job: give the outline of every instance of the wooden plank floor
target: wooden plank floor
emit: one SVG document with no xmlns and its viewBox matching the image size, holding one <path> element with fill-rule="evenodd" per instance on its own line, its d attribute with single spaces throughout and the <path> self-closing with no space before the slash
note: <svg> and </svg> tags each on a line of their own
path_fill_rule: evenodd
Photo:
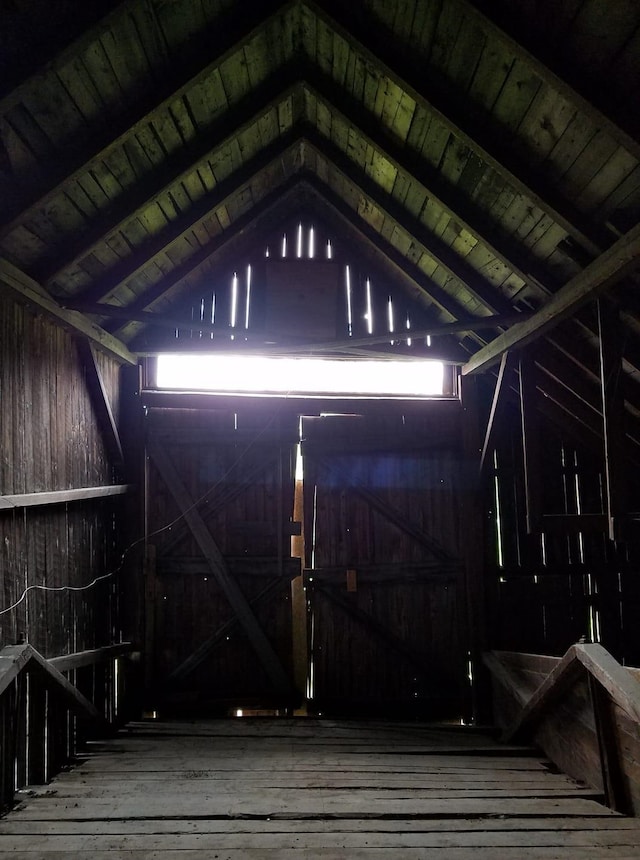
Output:
<svg viewBox="0 0 640 860">
<path fill-rule="evenodd" d="M 594 792 L 557 773 L 528 748 L 497 746 L 491 738 L 474 730 L 394 723 L 299 720 L 237 719 L 224 721 L 135 723 L 112 740 L 92 745 L 87 758 L 46 786 L 21 793 L 19 805 L 0 822 L 0 856 L 23 860 L 54 858 L 181 860 L 282 860 L 291 858 L 405 860 L 436 857 L 440 860 L 490 860 L 541 858 L 636 860 L 640 855 L 640 821 L 619 816 L 602 806 Z"/>
</svg>

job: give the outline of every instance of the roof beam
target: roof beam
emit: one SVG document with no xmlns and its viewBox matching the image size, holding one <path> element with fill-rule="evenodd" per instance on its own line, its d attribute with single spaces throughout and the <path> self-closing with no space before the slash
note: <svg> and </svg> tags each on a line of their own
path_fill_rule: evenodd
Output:
<svg viewBox="0 0 640 860">
<path fill-rule="evenodd" d="M 76 334 L 80 334 L 88 338 L 104 352 L 122 362 L 133 365 L 137 364 L 137 359 L 121 341 L 76 311 L 64 309 L 39 283 L 8 261 L 0 258 L 0 288 L 11 292 L 32 307 L 44 312 L 65 328 Z"/>
<path fill-rule="evenodd" d="M 512 272 L 541 293 L 549 293 L 558 286 L 531 253 L 524 253 L 517 243 L 496 224 L 491 224 L 487 213 L 474 204 L 471 199 L 443 177 L 442 173 L 407 147 L 401 145 L 388 133 L 375 116 L 366 110 L 361 103 L 350 97 L 335 85 L 332 79 L 315 69 L 309 68 L 305 73 L 304 88 L 357 133 L 359 137 L 379 153 L 397 170 L 415 184 L 422 185 L 429 198 L 433 200 L 456 220 L 460 225 L 477 238 L 493 255 L 507 266 Z"/>
<path fill-rule="evenodd" d="M 167 228 L 141 245 L 129 256 L 107 271 L 104 276 L 94 282 L 79 295 L 89 303 L 100 302 L 116 292 L 125 284 L 139 275 L 155 260 L 166 252 L 170 245 L 184 237 L 212 212 L 233 202 L 243 188 L 248 186 L 270 168 L 274 168 L 286 163 L 287 157 L 292 167 L 298 147 L 298 135 L 290 132 L 262 150 L 258 155 L 218 185 L 214 191 L 200 199 L 183 216 L 168 224 Z"/>
<path fill-rule="evenodd" d="M 214 256 L 224 254 L 226 258 L 231 254 L 236 253 L 239 246 L 244 246 L 249 237 L 253 237 L 256 231 L 268 224 L 282 212 L 284 215 L 298 184 L 298 177 L 294 176 L 258 203 L 248 212 L 240 216 L 222 235 L 217 237 L 175 268 L 171 272 L 150 288 L 142 293 L 127 308 L 136 312 L 147 310 L 177 292 L 186 278 L 194 274 Z M 119 328 L 117 333 L 128 336 L 132 327 L 127 325 Z"/>
<path fill-rule="evenodd" d="M 640 265 L 640 224 L 633 228 L 550 298 L 548 302 L 527 321 L 515 325 L 474 355 L 463 368 L 463 374 L 481 372 L 495 364 L 506 350 L 516 347 L 522 347 L 538 338 L 575 312 L 579 307 L 603 292 Z"/>
<path fill-rule="evenodd" d="M 243 6 L 235 21 L 228 20 L 226 28 L 219 28 L 227 43 L 226 47 L 221 47 L 215 59 L 201 67 L 198 52 L 185 52 L 181 60 L 174 60 L 174 65 L 179 64 L 178 70 L 164 78 L 157 87 L 152 88 L 149 97 L 136 100 L 133 110 L 125 111 L 103 126 L 91 140 L 86 142 L 83 151 L 66 158 L 63 151 L 47 164 L 47 177 L 54 182 L 45 189 L 25 188 L 24 193 L 16 196 L 14 205 L 6 212 L 0 232 L 0 239 L 9 233 L 24 220 L 53 201 L 56 196 L 64 192 L 64 187 L 95 167 L 136 133 L 144 131 L 157 113 L 170 107 L 171 103 L 205 80 L 217 68 L 235 53 L 244 49 L 245 44 L 251 41 L 268 20 L 288 13 L 297 3 L 292 0 L 274 13 L 271 4 L 263 4 Z M 84 153 L 89 148 L 93 148 L 93 153 L 88 159 Z"/>
<path fill-rule="evenodd" d="M 48 260 L 41 279 L 46 287 L 51 288 L 64 272 L 92 253 L 112 235 L 125 228 L 139 213 L 155 204 L 176 185 L 188 178 L 201 164 L 222 150 L 239 135 L 250 129 L 271 111 L 287 100 L 300 85 L 291 83 L 292 71 L 288 70 L 286 76 L 280 73 L 275 75 L 205 129 L 190 143 L 168 155 L 159 168 L 144 178 L 129 191 L 125 191 L 106 211 L 99 213 L 87 230 L 71 240 L 53 260 Z"/>
<path fill-rule="evenodd" d="M 448 245 L 430 232 L 418 219 L 411 219 L 407 211 L 351 161 L 339 148 L 312 129 L 307 134 L 308 141 L 315 149 L 318 156 L 329 161 L 332 169 L 357 188 L 366 197 L 387 217 L 393 221 L 440 266 L 452 277 L 456 280 L 491 313 L 505 314 L 513 312 L 513 304 Z"/>
<path fill-rule="evenodd" d="M 587 219 L 556 191 L 551 183 L 516 153 L 503 129 L 497 129 L 493 120 L 479 109 L 471 110 L 468 101 L 461 101 L 460 96 L 446 80 L 432 71 L 429 75 L 419 75 L 410 66 L 384 30 L 375 28 L 370 16 L 364 21 L 346 4 L 341 4 L 339 10 L 332 5 L 333 18 L 311 0 L 304 2 L 325 25 L 350 43 L 353 50 L 405 92 L 418 104 L 436 116 L 451 132 L 479 155 L 481 159 L 500 174 L 518 191 L 527 197 L 561 226 L 585 249 L 593 256 L 611 244 L 612 235 Z"/>
<path fill-rule="evenodd" d="M 338 215 L 342 224 L 346 225 L 355 241 L 363 241 L 379 260 L 384 259 L 411 289 L 414 294 L 448 314 L 455 321 L 468 314 L 463 305 L 456 299 L 436 284 L 415 264 L 411 262 L 343 200 L 314 174 L 310 176 L 305 176 L 304 182 L 313 192 L 320 205 Z"/>
<path fill-rule="evenodd" d="M 611 104 L 596 105 L 592 100 L 593 95 L 588 99 L 564 78 L 568 75 L 573 76 L 571 67 L 558 61 L 563 59 L 562 52 L 554 51 L 552 47 L 543 57 L 533 52 L 541 47 L 539 43 L 535 48 L 529 34 L 525 29 L 521 29 L 516 39 L 510 32 L 511 28 L 506 16 L 497 9 L 495 3 L 489 3 L 485 0 L 461 0 L 485 31 L 494 35 L 516 56 L 524 60 L 544 83 L 555 90 L 579 109 L 595 126 L 603 129 L 618 141 L 636 158 L 640 161 L 640 142 L 619 124 L 629 117 L 621 117 L 617 120 L 613 120 L 606 111 L 610 110 Z M 575 75 L 576 84 L 580 86 L 579 72 L 576 68 Z"/>
</svg>

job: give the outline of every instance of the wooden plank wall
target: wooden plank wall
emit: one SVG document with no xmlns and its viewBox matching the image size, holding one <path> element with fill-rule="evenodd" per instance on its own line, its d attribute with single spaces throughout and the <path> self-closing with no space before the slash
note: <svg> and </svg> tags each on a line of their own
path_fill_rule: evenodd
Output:
<svg viewBox="0 0 640 860">
<path fill-rule="evenodd" d="M 112 484 L 112 471 L 88 393 L 76 343 L 66 331 L 4 297 L 0 301 L 0 496 Z M 0 610 L 18 600 L 26 587 L 35 584 L 57 587 L 64 585 L 81 586 L 116 566 L 117 524 L 121 502 L 116 498 L 0 511 Z M 16 609 L 0 616 L 0 645 L 12 644 L 24 637 L 47 657 L 111 643 L 118 630 L 114 581 L 108 581 L 82 593 L 32 591 Z M 98 361 L 117 415 L 119 367 L 115 362 L 99 354 Z"/>
<path fill-rule="evenodd" d="M 405 416 L 390 409 L 385 417 L 339 416 L 304 419 L 306 588 L 309 593 L 313 695 L 317 709 L 338 712 L 418 713 L 435 717 L 460 717 L 464 710 L 467 641 L 461 537 L 461 514 L 465 480 L 459 440 L 461 411 L 458 403 L 431 403 L 417 414 Z"/>
<path fill-rule="evenodd" d="M 603 513 L 603 458 L 598 448 L 586 447 L 543 420 L 541 427 L 541 469 L 543 532 L 529 535 L 526 530 L 522 445 L 516 413 L 507 410 L 496 442 L 495 463 L 489 467 L 484 486 L 487 521 L 486 571 L 492 648 L 562 656 L 570 645 L 581 639 L 600 642 L 618 659 L 630 665 L 640 665 L 640 648 L 635 621 L 639 605 L 637 579 L 637 535 L 631 530 L 617 545 L 608 540 L 604 525 L 579 531 L 554 521 L 554 517 Z"/>
<path fill-rule="evenodd" d="M 229 410 L 151 410 L 146 424 L 151 439 L 164 450 L 179 470 L 181 478 L 193 499 L 207 499 L 198 509 L 225 560 L 230 574 L 250 603 L 276 579 L 282 582 L 271 597 L 252 605 L 255 615 L 288 673 L 292 667 L 290 580 L 300 569 L 299 561 L 290 559 L 295 460 L 293 456 L 298 436 L 298 417 L 279 415 L 278 406 L 264 406 L 236 413 Z M 149 542 L 155 549 L 157 575 L 148 598 L 147 623 L 153 660 L 150 680 L 162 701 L 188 708 L 196 702 L 202 708 L 251 703 L 266 706 L 274 696 L 269 680 L 241 627 L 230 628 L 218 644 L 184 681 L 165 683 L 167 677 L 201 645 L 234 618 L 234 612 L 198 546 L 193 534 L 185 527 L 172 495 L 151 461 L 149 469 L 148 514 Z"/>
</svg>

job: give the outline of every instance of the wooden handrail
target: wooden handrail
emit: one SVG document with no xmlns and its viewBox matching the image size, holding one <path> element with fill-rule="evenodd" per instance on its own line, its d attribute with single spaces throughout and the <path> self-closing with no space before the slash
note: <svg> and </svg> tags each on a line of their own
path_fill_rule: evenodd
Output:
<svg viewBox="0 0 640 860">
<path fill-rule="evenodd" d="M 502 692 L 496 699 L 497 715 L 501 724 L 507 726 L 501 736 L 506 743 L 528 735 L 546 752 L 550 759 L 573 777 L 602 788 L 606 804 L 622 813 L 640 815 L 640 787 L 635 764 L 640 754 L 640 677 L 637 671 L 624 668 L 600 644 L 574 644 L 561 659 L 505 652 L 489 652 L 483 657 L 495 680 L 508 694 L 505 699 Z M 526 691 L 535 676 L 543 679 L 529 696 Z M 513 719 L 514 707 L 518 714 Z"/>
<path fill-rule="evenodd" d="M 45 675 L 46 681 L 61 692 L 66 700 L 69 707 L 81 716 L 88 717 L 105 727 L 110 726 L 106 720 L 89 700 L 55 668 L 29 644 L 4 647 L 0 653 L 0 696 L 23 671 L 36 669 Z"/>
<path fill-rule="evenodd" d="M 129 642 L 125 642 L 83 651 L 54 657 L 47 660 L 48 665 L 61 672 L 65 672 L 100 663 L 120 656 L 129 655 L 132 659 L 135 655 L 135 646 Z"/>
<path fill-rule="evenodd" d="M 125 642 L 46 659 L 29 644 L 11 645 L 0 650 L 0 725 L 3 741 L 0 760 L 0 812 L 13 805 L 16 790 L 30 784 L 40 784 L 46 782 L 74 757 L 89 733 L 93 735 L 112 734 L 124 714 L 130 714 L 129 705 L 123 706 L 128 693 L 132 659 L 135 653 L 132 643 Z M 129 658 L 121 671 L 115 671 L 116 660 L 126 654 Z"/>
<path fill-rule="evenodd" d="M 503 739 L 508 742 L 512 740 L 536 722 L 540 717 L 576 679 L 581 671 L 586 671 L 607 691 L 613 701 L 621 708 L 636 722 L 640 723 L 640 683 L 599 644 L 576 644 L 571 646 L 561 660 L 551 671 L 529 699 L 523 703 L 523 708 L 511 725 L 503 732 Z M 496 666 L 499 662 L 494 655 L 489 654 L 485 656 L 485 664 L 496 674 Z"/>
</svg>

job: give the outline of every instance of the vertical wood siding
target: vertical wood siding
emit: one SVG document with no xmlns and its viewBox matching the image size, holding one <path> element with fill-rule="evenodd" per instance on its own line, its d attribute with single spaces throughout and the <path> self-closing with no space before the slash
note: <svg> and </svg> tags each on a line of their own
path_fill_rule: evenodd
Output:
<svg viewBox="0 0 640 860">
<path fill-rule="evenodd" d="M 85 383 L 85 375 L 74 340 L 67 332 L 4 297 L 0 301 L 0 495 L 32 493 L 111 484 L 112 472 Z M 121 501 L 99 500 L 0 511 L 0 610 L 17 600 L 28 585 L 81 586 L 117 566 L 117 522 Z M 11 644 L 24 637 L 47 657 L 110 643 L 118 631 L 114 580 L 108 580 L 82 592 L 54 592 L 32 591 L 14 611 L 0 616 L 0 645 Z M 119 366 L 101 354 L 98 359 L 117 416 Z"/>
</svg>

